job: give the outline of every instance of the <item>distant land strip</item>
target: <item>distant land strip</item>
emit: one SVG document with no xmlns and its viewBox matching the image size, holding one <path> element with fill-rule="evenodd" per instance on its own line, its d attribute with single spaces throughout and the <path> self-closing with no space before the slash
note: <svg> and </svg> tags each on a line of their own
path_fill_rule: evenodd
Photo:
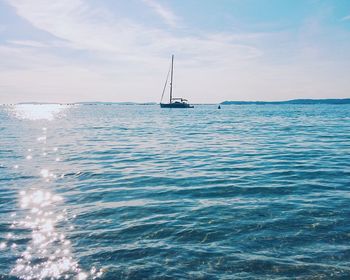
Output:
<svg viewBox="0 0 350 280">
<path fill-rule="evenodd" d="M 350 98 L 346 98 L 342 99 L 296 99 L 284 101 L 224 101 L 218 104 L 225 105 L 254 105 L 287 104 L 305 105 L 324 104 L 350 104 Z M 9 104 L 0 104 L 1 105 L 13 105 L 17 104 L 22 105 L 26 104 L 39 105 L 55 104 L 68 105 L 157 105 L 160 103 L 152 102 L 108 102 L 92 101 L 90 102 L 77 102 L 69 103 L 51 102 L 24 102 Z M 195 105 L 215 105 L 215 103 L 201 103 L 203 104 L 197 103 L 192 103 Z"/>
<path fill-rule="evenodd" d="M 303 105 L 324 104 L 350 104 L 350 98 L 347 98 L 343 99 L 296 99 L 284 101 L 225 101 L 219 104 L 226 105 L 249 105 L 253 104 L 260 105 L 281 104 L 296 104 Z"/>
</svg>

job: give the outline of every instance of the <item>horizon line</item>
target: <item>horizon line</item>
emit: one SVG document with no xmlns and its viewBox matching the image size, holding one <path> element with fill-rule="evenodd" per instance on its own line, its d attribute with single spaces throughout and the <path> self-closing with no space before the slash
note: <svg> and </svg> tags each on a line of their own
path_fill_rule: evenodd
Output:
<svg viewBox="0 0 350 280">
<path fill-rule="evenodd" d="M 49 102 L 33 101 L 28 102 L 4 103 L 0 103 L 2 105 L 19 105 L 30 104 L 34 105 L 55 104 L 64 105 L 87 104 L 105 104 L 138 105 L 157 105 L 161 102 L 149 101 L 144 102 L 128 101 L 88 101 L 66 102 Z M 294 101 L 319 101 L 336 100 L 340 101 L 349 100 L 350 102 L 350 96 L 345 98 L 302 98 L 283 100 L 228 100 L 212 103 L 191 103 L 197 105 L 209 105 L 222 104 L 226 102 L 230 102 L 253 103 L 278 103 Z"/>
</svg>

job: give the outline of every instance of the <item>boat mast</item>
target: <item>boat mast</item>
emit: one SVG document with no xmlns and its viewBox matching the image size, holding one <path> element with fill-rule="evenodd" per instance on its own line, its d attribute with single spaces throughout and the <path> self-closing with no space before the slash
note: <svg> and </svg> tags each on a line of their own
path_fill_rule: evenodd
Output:
<svg viewBox="0 0 350 280">
<path fill-rule="evenodd" d="M 171 71 L 171 75 L 170 88 L 170 99 L 169 103 L 172 103 L 172 94 L 173 78 L 173 67 L 174 55 L 172 55 Z"/>
</svg>

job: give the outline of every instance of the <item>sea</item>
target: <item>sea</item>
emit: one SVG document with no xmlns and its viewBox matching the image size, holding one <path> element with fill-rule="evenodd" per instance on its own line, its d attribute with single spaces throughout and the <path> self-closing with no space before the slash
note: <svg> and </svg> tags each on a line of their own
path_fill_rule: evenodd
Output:
<svg viewBox="0 0 350 280">
<path fill-rule="evenodd" d="M 218 110 L 217 105 L 197 105 L 192 109 L 162 109 L 157 105 L 100 104 L 24 104 L 0 106 L 0 279 L 201 279 L 350 279 L 350 105 L 227 105 Z"/>
</svg>

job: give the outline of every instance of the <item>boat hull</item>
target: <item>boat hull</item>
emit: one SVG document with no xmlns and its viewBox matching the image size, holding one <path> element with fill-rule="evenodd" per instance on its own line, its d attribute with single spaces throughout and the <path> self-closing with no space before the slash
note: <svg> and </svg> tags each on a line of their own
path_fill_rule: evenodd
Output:
<svg viewBox="0 0 350 280">
<path fill-rule="evenodd" d="M 161 103 L 160 106 L 162 108 L 193 108 L 195 107 L 191 105 L 186 103 Z"/>
</svg>

